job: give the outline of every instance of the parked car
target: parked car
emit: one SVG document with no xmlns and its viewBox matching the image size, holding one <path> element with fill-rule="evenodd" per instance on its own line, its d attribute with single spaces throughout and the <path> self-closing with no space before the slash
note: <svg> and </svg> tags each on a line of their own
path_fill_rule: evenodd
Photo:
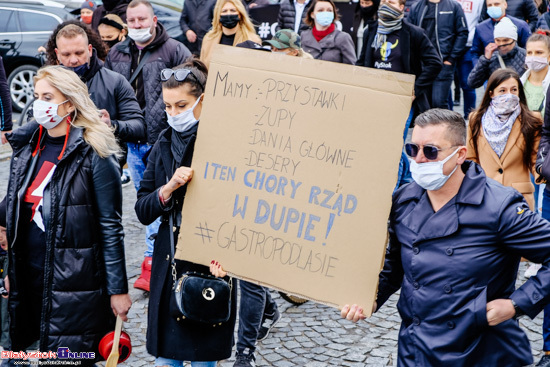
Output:
<svg viewBox="0 0 550 367">
<path fill-rule="evenodd" d="M 7 76 L 14 110 L 21 111 L 33 97 L 33 78 L 42 63 L 37 51 L 38 47 L 44 45 L 57 25 L 66 20 L 75 18 L 63 4 L 48 0 L 19 0 L 17 1 L 0 1 L 0 55 L 2 56 Z"/>
</svg>

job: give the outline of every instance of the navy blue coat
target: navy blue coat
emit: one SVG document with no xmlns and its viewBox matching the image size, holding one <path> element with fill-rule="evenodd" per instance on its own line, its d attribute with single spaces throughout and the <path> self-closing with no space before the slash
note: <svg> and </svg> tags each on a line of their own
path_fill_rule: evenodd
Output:
<svg viewBox="0 0 550 367">
<path fill-rule="evenodd" d="M 550 296 L 550 223 L 531 211 L 519 192 L 487 178 L 479 165 L 467 160 L 461 167 L 466 175 L 457 195 L 435 214 L 426 192 L 414 182 L 395 192 L 390 219 L 390 242 L 380 280 L 377 303 L 379 308 L 396 291 L 401 287 L 401 294 L 397 306 L 402 319 L 398 347 L 398 366 L 444 366 L 448 367 L 497 366 L 524 366 L 532 363 L 531 349 L 527 337 L 516 321 L 511 319 L 493 327 L 489 326 L 486 317 L 486 304 L 494 299 L 511 298 L 529 317 L 534 318 L 543 308 Z M 515 291 L 515 282 L 521 256 L 544 265 L 537 274 Z"/>
</svg>

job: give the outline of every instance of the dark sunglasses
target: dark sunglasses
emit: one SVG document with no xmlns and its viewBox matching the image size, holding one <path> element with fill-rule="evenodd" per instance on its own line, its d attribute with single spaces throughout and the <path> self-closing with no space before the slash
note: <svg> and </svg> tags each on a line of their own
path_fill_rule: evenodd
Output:
<svg viewBox="0 0 550 367">
<path fill-rule="evenodd" d="M 439 152 L 445 150 L 452 148 L 457 146 L 451 146 L 447 148 L 439 148 L 433 145 L 423 145 L 422 149 L 424 156 L 429 160 L 436 160 Z M 405 153 L 412 158 L 417 157 L 420 147 L 416 144 L 412 143 L 405 144 Z"/>
<path fill-rule="evenodd" d="M 185 81 L 188 76 L 191 75 L 194 77 L 204 91 L 204 86 L 194 73 L 191 70 L 187 69 L 175 69 L 177 70 L 169 69 L 163 69 L 161 72 L 161 81 L 164 82 L 168 81 L 173 75 L 175 77 L 174 78 L 177 82 L 181 82 Z"/>
</svg>

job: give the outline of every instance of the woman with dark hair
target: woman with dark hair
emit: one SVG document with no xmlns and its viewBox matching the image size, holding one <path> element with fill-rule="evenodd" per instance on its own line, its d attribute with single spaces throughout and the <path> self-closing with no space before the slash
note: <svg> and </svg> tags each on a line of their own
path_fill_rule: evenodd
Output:
<svg viewBox="0 0 550 367">
<path fill-rule="evenodd" d="M 301 33 L 303 49 L 310 54 L 316 59 L 344 63 L 354 65 L 357 59 L 354 44 L 350 35 L 337 29 L 335 22 L 340 18 L 333 0 L 313 0 L 307 11 L 305 18 L 305 23 L 309 25 L 311 29 L 306 30 Z"/>
<path fill-rule="evenodd" d="M 380 5 L 380 0 L 360 0 L 356 5 L 353 23 L 353 31 L 351 35 L 353 41 L 356 46 L 356 55 L 360 55 L 363 45 L 363 35 L 365 31 L 370 26 L 375 26 L 378 19 L 377 15 L 378 9 Z"/>
<path fill-rule="evenodd" d="M 77 20 L 68 20 L 58 25 L 53 32 L 50 37 L 45 47 L 45 50 L 47 59 L 46 61 L 47 65 L 58 65 L 58 58 L 56 54 L 55 49 L 57 48 L 56 39 L 58 32 L 66 26 L 70 24 L 76 25 L 81 28 L 86 32 L 89 42 L 96 51 L 97 56 L 100 60 L 104 61 L 107 56 L 108 52 L 108 48 L 101 39 L 98 33 L 97 33 L 85 24 Z"/>
<path fill-rule="evenodd" d="M 522 194 L 532 210 L 534 209 L 534 187 L 530 179 L 530 173 L 535 174 L 535 164 L 541 133 L 542 120 L 531 112 L 528 107 L 524 91 L 519 76 L 513 69 L 499 69 L 493 73 L 489 79 L 485 93 L 478 109 L 472 112 L 469 119 L 468 150 L 467 158 L 481 165 L 487 176 L 506 186 L 511 186 Z"/>
<path fill-rule="evenodd" d="M 228 321 L 216 326 L 173 318 L 169 310 L 172 287 L 174 280 L 172 272 L 171 236 L 176 244 L 181 222 L 181 213 L 188 182 L 193 178 L 193 170 L 190 166 L 192 159 L 198 124 L 202 109 L 207 73 L 205 64 L 196 59 L 189 59 L 186 63 L 172 69 L 164 69 L 161 73 L 163 98 L 167 115 L 169 127 L 162 132 L 152 148 L 139 190 L 135 209 L 138 219 L 145 225 L 152 223 L 156 218 L 161 217 L 161 223 L 155 242 L 152 264 L 148 317 L 147 342 L 147 351 L 156 357 L 155 366 L 183 366 L 184 361 L 191 361 L 193 367 L 215 367 L 218 361 L 231 356 L 236 315 L 236 282 L 233 282 L 232 292 L 231 315 Z M 213 265 L 209 267 L 175 259 L 175 265 L 178 274 L 193 272 L 222 276 L 226 275 L 221 268 Z M 174 232 L 170 224 L 174 225 Z"/>
</svg>

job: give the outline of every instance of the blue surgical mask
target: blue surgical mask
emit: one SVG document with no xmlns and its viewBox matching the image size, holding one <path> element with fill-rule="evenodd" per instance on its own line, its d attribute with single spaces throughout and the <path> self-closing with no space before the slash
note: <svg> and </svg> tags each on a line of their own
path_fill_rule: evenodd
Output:
<svg viewBox="0 0 550 367">
<path fill-rule="evenodd" d="M 487 8 L 487 14 L 493 19 L 498 19 L 502 17 L 503 13 L 502 8 L 499 6 L 492 6 Z"/>
<path fill-rule="evenodd" d="M 193 113 L 195 108 L 201 99 L 202 98 L 198 98 L 197 100 L 191 108 L 175 116 L 171 116 L 167 114 L 168 123 L 175 131 L 179 132 L 183 132 L 195 125 L 199 121 L 195 117 Z"/>
<path fill-rule="evenodd" d="M 410 171 L 415 182 L 424 189 L 432 191 L 438 190 L 443 186 L 456 170 L 458 166 L 448 175 L 443 174 L 443 165 L 453 156 L 457 153 L 460 148 L 457 148 L 453 153 L 443 160 L 434 162 L 417 163 L 414 159 L 410 159 Z"/>
<path fill-rule="evenodd" d="M 334 20 L 334 13 L 332 12 L 318 12 L 320 13 L 316 13 L 315 18 L 316 22 L 321 26 L 326 27 L 324 26 L 329 26 Z"/>
</svg>

